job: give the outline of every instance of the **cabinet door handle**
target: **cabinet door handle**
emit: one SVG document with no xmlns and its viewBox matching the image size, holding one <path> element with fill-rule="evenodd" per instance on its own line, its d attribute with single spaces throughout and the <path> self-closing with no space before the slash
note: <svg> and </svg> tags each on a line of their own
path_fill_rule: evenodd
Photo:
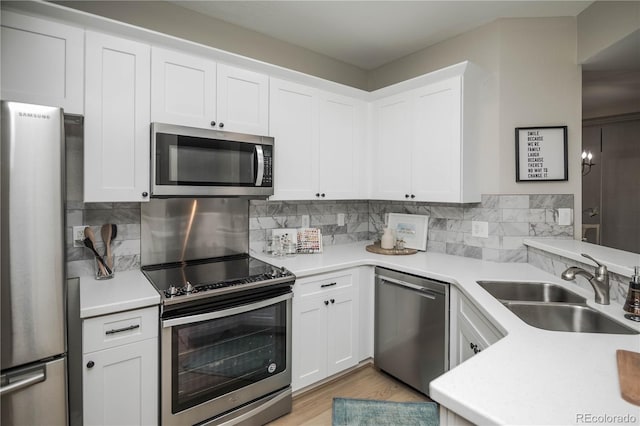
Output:
<svg viewBox="0 0 640 426">
<path fill-rule="evenodd" d="M 86 365 L 87 368 L 93 368 L 95 365 L 96 364 L 92 361 L 89 361 Z"/>
<path fill-rule="evenodd" d="M 405 198 L 409 199 L 408 198 L 411 196 L 409 194 L 405 194 Z"/>
<path fill-rule="evenodd" d="M 142 194 L 142 198 L 143 196 L 144 198 L 148 197 L 148 192 L 144 191 L 146 192 L 142 192 L 141 196 Z"/>
<path fill-rule="evenodd" d="M 334 304 L 335 303 L 335 299 L 330 299 L 331 304 Z"/>
<path fill-rule="evenodd" d="M 219 127 L 222 128 L 224 127 L 224 123 L 220 122 L 222 123 L 219 123 Z"/>
<path fill-rule="evenodd" d="M 412 193 L 410 196 L 411 199 L 414 199 L 415 197 L 414 193 L 413 195 Z"/>
<path fill-rule="evenodd" d="M 211 121 L 210 125 L 213 127 L 217 124 L 216 123 L 215 121 Z"/>
<path fill-rule="evenodd" d="M 132 325 L 130 326 L 118 329 L 114 329 L 106 331 L 105 334 L 110 335 L 122 332 L 133 330 L 141 327 L 139 326 L 141 325 Z"/>
<path fill-rule="evenodd" d="M 325 300 L 324 302 L 325 306 L 328 306 L 329 302 L 330 301 Z"/>
<path fill-rule="evenodd" d="M 322 283 L 321 288 L 325 288 L 330 287 L 337 285 L 337 282 L 332 282 L 334 283 L 327 284 L 323 284 Z"/>
<path fill-rule="evenodd" d="M 321 197 L 324 198 L 325 197 L 325 193 L 321 193 Z"/>
</svg>

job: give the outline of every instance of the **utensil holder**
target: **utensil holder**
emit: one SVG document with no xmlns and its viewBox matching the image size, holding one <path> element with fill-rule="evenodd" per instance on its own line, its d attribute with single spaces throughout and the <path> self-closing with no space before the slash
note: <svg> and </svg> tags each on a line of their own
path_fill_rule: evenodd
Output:
<svg viewBox="0 0 640 426">
<path fill-rule="evenodd" d="M 104 280 L 113 278 L 114 274 L 113 268 L 112 270 L 111 268 L 111 273 L 108 273 L 107 270 L 97 257 L 94 257 L 96 271 L 96 275 L 95 276 L 96 280 Z M 102 258 L 105 260 L 106 262 L 106 258 Z"/>
</svg>

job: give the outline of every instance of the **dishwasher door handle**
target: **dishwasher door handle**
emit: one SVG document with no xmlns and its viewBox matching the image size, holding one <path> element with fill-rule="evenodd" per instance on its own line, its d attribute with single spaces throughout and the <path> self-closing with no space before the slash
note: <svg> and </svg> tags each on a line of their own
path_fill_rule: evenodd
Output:
<svg viewBox="0 0 640 426">
<path fill-rule="evenodd" d="M 435 292 L 425 287 L 403 281 L 391 278 L 379 276 L 380 280 L 383 282 L 387 282 L 391 284 L 403 287 L 417 291 L 420 295 L 430 299 L 436 300 L 437 295 Z"/>
</svg>

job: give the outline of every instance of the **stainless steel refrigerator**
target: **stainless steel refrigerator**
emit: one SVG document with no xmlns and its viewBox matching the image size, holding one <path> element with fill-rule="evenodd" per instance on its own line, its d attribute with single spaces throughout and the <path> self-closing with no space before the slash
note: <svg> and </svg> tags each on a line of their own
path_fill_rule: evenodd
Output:
<svg viewBox="0 0 640 426">
<path fill-rule="evenodd" d="M 18 425 L 63 425 L 67 424 L 64 258 L 64 120 L 62 109 L 58 108 L 1 101 L 1 148 L 0 152 L 1 222 L 0 230 L 1 322 L 1 374 L 0 378 L 1 412 L 0 422 L 3 426 Z"/>
</svg>

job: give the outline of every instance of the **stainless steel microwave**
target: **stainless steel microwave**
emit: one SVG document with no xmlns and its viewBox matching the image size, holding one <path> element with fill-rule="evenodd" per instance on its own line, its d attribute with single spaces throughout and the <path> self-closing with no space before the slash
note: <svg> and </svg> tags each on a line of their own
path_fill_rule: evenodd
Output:
<svg viewBox="0 0 640 426">
<path fill-rule="evenodd" d="M 151 196 L 160 198 L 179 197 L 247 197 L 264 198 L 273 194 L 274 137 L 243 134 L 158 123 L 151 123 Z"/>
</svg>

